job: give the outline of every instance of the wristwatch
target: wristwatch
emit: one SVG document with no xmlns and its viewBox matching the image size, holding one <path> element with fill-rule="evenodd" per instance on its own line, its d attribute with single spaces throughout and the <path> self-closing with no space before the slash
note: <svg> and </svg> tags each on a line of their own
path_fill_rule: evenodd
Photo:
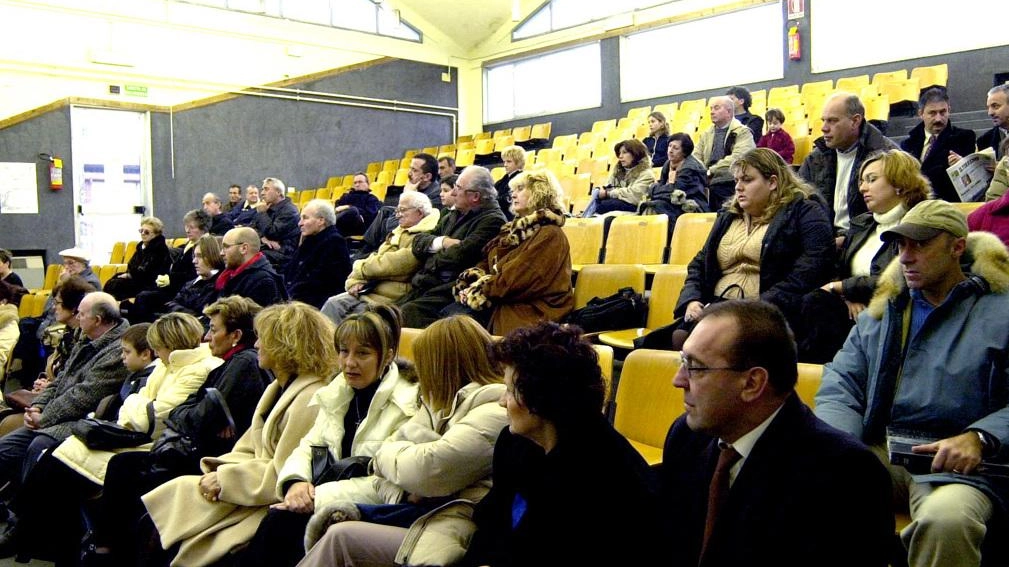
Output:
<svg viewBox="0 0 1009 567">
<path fill-rule="evenodd" d="M 991 455 L 991 454 L 995 448 L 995 442 L 988 433 L 984 432 L 985 431 L 974 429 L 973 432 L 977 434 L 982 447 L 982 455 L 987 456 Z"/>
</svg>

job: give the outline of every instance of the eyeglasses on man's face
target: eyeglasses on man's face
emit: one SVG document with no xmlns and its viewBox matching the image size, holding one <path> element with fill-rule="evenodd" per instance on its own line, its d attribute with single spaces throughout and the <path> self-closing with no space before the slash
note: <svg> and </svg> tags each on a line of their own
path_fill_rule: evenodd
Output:
<svg viewBox="0 0 1009 567">
<path fill-rule="evenodd" d="M 419 207 L 406 207 L 400 206 L 395 209 L 395 214 L 398 215 L 403 215 L 412 210 L 419 210 Z"/>
<path fill-rule="evenodd" d="M 693 360 L 682 351 L 680 352 L 681 362 L 680 369 L 686 373 L 688 379 L 699 378 L 701 374 L 711 371 L 741 371 L 748 369 L 734 366 L 720 367 L 707 367 L 694 365 Z"/>
</svg>

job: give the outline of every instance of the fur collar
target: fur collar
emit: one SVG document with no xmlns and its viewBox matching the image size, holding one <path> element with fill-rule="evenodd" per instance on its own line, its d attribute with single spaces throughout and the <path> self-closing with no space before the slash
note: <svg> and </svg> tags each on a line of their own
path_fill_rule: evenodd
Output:
<svg viewBox="0 0 1009 567">
<path fill-rule="evenodd" d="M 965 263 L 969 263 L 969 272 L 984 279 L 989 284 L 992 293 L 1006 293 L 1009 289 L 1009 251 L 999 238 L 988 232 L 972 232 L 967 235 L 966 259 Z M 877 282 L 875 292 L 868 308 L 870 315 L 878 320 L 882 318 L 888 302 L 903 294 L 907 289 L 899 261 L 899 257 L 895 257 L 880 276 Z"/>
<path fill-rule="evenodd" d="M 502 233 L 498 244 L 510 248 L 516 247 L 533 236 L 541 226 L 554 225 L 561 227 L 565 224 L 565 217 L 560 212 L 547 209 L 539 209 L 528 215 L 516 218 L 502 227 Z"/>
<path fill-rule="evenodd" d="M 646 157 L 641 160 L 638 164 L 628 169 L 623 167 L 619 162 L 615 165 L 614 180 L 621 181 L 629 185 L 637 179 L 647 170 L 652 170 L 651 160 Z"/>
</svg>

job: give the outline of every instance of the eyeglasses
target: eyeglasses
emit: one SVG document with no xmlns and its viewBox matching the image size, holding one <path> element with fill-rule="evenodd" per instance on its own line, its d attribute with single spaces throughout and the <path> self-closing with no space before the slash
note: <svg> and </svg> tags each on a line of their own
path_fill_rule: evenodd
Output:
<svg viewBox="0 0 1009 567">
<path fill-rule="evenodd" d="M 139 234 L 144 235 L 144 236 L 149 235 L 153 233 L 154 232 L 148 229 L 140 229 L 138 230 Z"/>
<path fill-rule="evenodd" d="M 222 249 L 225 250 L 231 247 L 240 245 L 243 243 L 226 243 L 222 242 L 221 245 Z"/>
<path fill-rule="evenodd" d="M 419 210 L 419 207 L 397 207 L 395 210 L 395 214 L 400 215 L 406 214 L 408 211 L 415 210 Z"/>
<path fill-rule="evenodd" d="M 681 351 L 680 353 L 681 361 L 680 369 L 686 372 L 688 379 L 693 379 L 696 373 L 700 374 L 709 371 L 725 370 L 726 371 L 742 371 L 747 370 L 747 368 L 735 367 L 715 367 L 693 366 L 691 358 Z"/>
</svg>

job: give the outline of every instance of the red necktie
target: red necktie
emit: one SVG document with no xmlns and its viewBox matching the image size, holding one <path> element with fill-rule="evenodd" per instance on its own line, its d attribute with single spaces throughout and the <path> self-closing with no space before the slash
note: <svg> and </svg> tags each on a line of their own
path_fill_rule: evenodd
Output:
<svg viewBox="0 0 1009 567">
<path fill-rule="evenodd" d="M 730 485 L 730 470 L 737 461 L 741 459 L 741 455 L 731 446 L 725 445 L 721 450 L 717 464 L 709 486 L 709 493 L 704 535 L 699 560 L 704 556 L 707 546 L 719 513 L 728 497 Z"/>
</svg>

